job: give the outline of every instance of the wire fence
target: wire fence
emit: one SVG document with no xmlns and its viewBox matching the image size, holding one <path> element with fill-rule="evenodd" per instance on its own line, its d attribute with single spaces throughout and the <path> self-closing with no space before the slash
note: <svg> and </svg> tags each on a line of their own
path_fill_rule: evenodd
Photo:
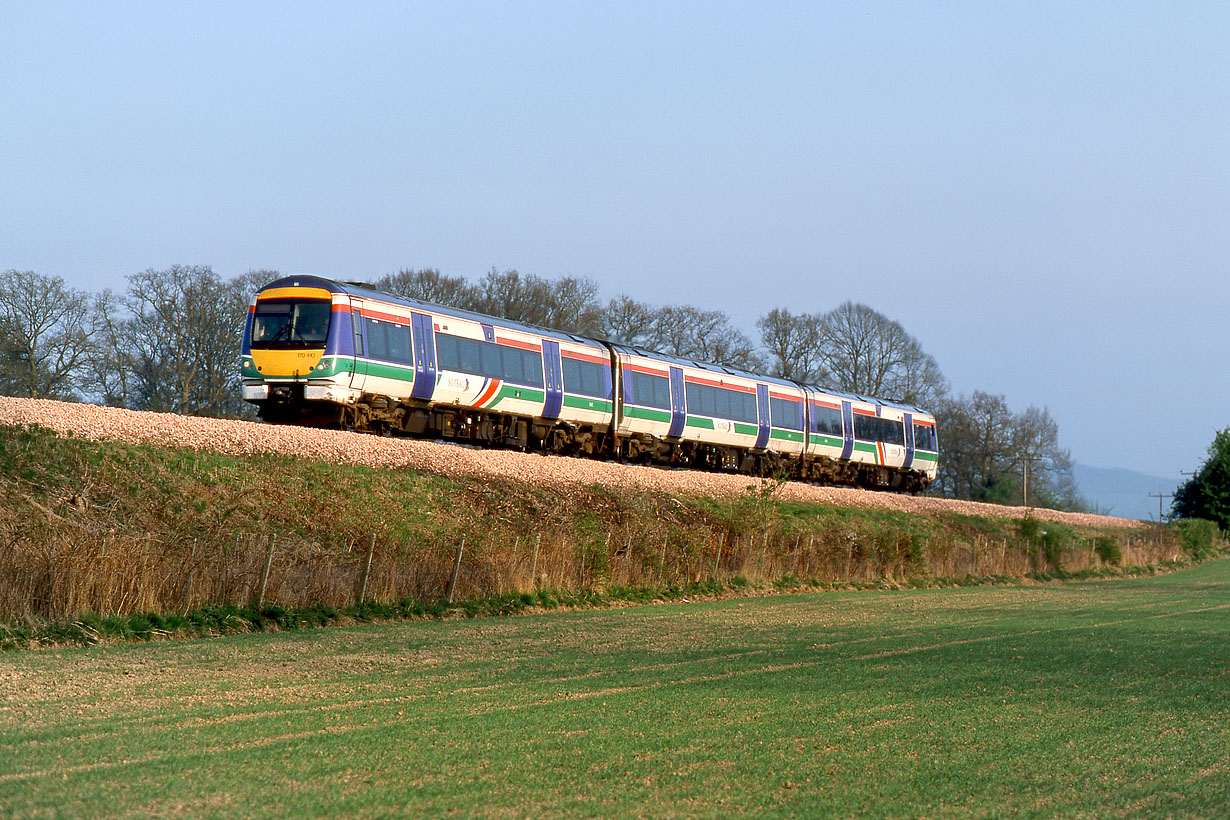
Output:
<svg viewBox="0 0 1230 820">
<path fill-rule="evenodd" d="M 136 536 L 30 522 L 0 530 L 0 618 L 8 621 L 70 619 L 82 614 L 185 613 L 210 604 L 345 607 L 365 600 L 388 603 L 411 599 L 430 602 L 475 599 L 546 588 L 570 591 L 614 586 L 655 587 L 708 580 L 764 583 L 803 578 L 825 584 L 903 582 L 910 578 L 1020 577 L 1061 567 L 1071 572 L 1106 566 L 1093 537 L 1072 539 L 1058 547 L 1046 549 L 1031 540 L 981 535 L 921 539 L 906 532 L 865 533 L 838 527 L 812 532 L 793 532 L 770 526 L 741 530 L 668 528 L 627 524 L 596 533 L 546 532 L 509 538 L 506 532 L 477 533 L 458 539 L 441 536 L 392 540 L 373 533 L 347 540 L 312 539 L 287 533 L 241 533 L 212 537 Z M 1176 559 L 1180 551 L 1165 529 L 1124 531 L 1118 541 L 1122 563 L 1142 566 Z"/>
</svg>

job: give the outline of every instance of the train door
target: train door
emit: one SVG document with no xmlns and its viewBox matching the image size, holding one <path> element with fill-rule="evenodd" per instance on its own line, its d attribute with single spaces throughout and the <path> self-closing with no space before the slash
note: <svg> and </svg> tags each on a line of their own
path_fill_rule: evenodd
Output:
<svg viewBox="0 0 1230 820">
<path fill-rule="evenodd" d="M 430 400 L 434 392 L 437 374 L 433 322 L 431 315 L 412 312 L 412 326 L 414 349 L 414 380 L 411 395 L 414 399 Z"/>
<path fill-rule="evenodd" d="M 770 434 L 770 410 L 768 386 L 764 384 L 756 384 L 756 398 L 758 421 L 758 433 L 754 448 L 759 449 L 764 448 L 768 442 Z"/>
<path fill-rule="evenodd" d="M 843 433 L 843 448 L 840 459 L 849 460 L 853 454 L 854 446 L 854 432 L 852 402 L 844 399 L 841 404 L 841 409 Z"/>
<path fill-rule="evenodd" d="M 544 409 L 542 414 L 544 418 L 554 419 L 559 417 L 563 404 L 562 366 L 559 342 L 551 340 L 543 340 L 542 347 L 546 392 Z"/>
<path fill-rule="evenodd" d="M 353 331 L 353 352 L 354 356 L 350 388 L 361 391 L 364 389 L 367 372 L 367 363 L 366 359 L 367 351 L 366 333 L 358 299 L 352 300 L 351 322 Z"/>
<path fill-rule="evenodd" d="M 612 428 L 617 449 L 619 433 L 623 432 L 624 418 L 624 407 L 622 357 L 618 350 L 612 344 L 604 343 L 608 349 L 610 357 L 612 382 Z"/>
<path fill-rule="evenodd" d="M 888 440 L 887 424 L 885 427 L 884 440 L 878 442 L 880 461 L 883 466 L 895 468 L 902 467 L 906 459 L 905 439 L 893 433 L 892 439 Z M 902 422 L 891 422 L 896 425 Z"/>
<path fill-rule="evenodd" d="M 682 435 L 686 423 L 685 381 L 681 367 L 672 366 L 669 368 L 671 401 L 671 422 L 667 435 L 672 438 Z"/>
<path fill-rule="evenodd" d="M 915 452 L 915 442 L 913 426 L 913 417 L 911 413 L 904 413 L 904 420 L 905 448 L 905 457 L 902 465 L 903 469 L 909 469 L 912 465 Z"/>
</svg>

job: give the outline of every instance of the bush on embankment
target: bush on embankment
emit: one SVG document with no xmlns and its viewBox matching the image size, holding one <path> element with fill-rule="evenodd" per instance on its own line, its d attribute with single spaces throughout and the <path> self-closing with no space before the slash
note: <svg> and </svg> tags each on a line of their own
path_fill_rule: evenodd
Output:
<svg viewBox="0 0 1230 820">
<path fill-rule="evenodd" d="M 962 579 L 1050 577 L 1074 573 L 1115 574 L 1206 555 L 1223 548 L 1219 537 L 1199 529 L 1180 540 L 1168 527 L 1077 527 L 1032 519 L 934 515 L 787 503 L 774 497 L 775 483 L 749 481 L 749 491 L 734 498 L 707 498 L 595 487 L 539 487 L 338 464 L 279 455 L 236 457 L 195 450 L 62 438 L 40 429 L 0 428 L 0 623 L 29 625 L 144 613 L 183 618 L 219 607 L 252 612 L 259 628 L 263 611 L 343 613 L 362 606 L 420 607 L 426 615 L 452 589 L 454 601 L 519 601 L 547 590 L 564 599 L 617 588 L 668 591 L 709 584 L 718 589 L 780 585 L 842 585 L 955 583 Z"/>
</svg>

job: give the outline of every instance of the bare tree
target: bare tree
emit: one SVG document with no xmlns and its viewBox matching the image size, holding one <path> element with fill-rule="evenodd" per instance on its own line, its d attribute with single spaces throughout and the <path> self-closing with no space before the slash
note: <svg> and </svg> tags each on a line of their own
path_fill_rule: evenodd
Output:
<svg viewBox="0 0 1230 820">
<path fill-rule="evenodd" d="M 1082 505 L 1072 473 L 1073 462 L 1070 451 L 1060 446 L 1058 425 L 1047 409 L 1032 406 L 1016 416 L 1012 437 L 1013 469 L 1021 473 L 1023 485 L 1022 500 L 1023 504 L 1063 508 L 1078 508 Z"/>
<path fill-rule="evenodd" d="M 705 310 L 689 305 L 672 305 L 658 309 L 654 321 L 651 343 L 653 348 L 665 354 L 742 369 L 756 369 L 760 363 L 755 356 L 751 340 L 741 331 L 730 323 L 728 316 L 720 310 Z"/>
<path fill-rule="evenodd" d="M 819 317 L 809 314 L 793 314 L 786 308 L 775 308 L 756 322 L 760 330 L 762 342 L 770 357 L 769 361 L 773 369 L 772 375 L 801 382 L 822 382 L 828 379 L 828 373 L 822 364 L 821 347 L 821 323 Z"/>
<path fill-rule="evenodd" d="M 548 308 L 544 322 L 546 326 L 572 333 L 588 336 L 597 336 L 601 334 L 603 326 L 602 310 L 598 298 L 598 284 L 588 278 L 564 277 L 555 281 L 550 293 Z"/>
<path fill-rule="evenodd" d="M 970 397 L 944 398 L 935 408 L 939 429 L 941 453 L 937 486 L 941 493 L 954 497 L 1018 505 L 1025 504 L 1073 510 L 1085 508 L 1072 476 L 1072 461 L 1069 451 L 1060 446 L 1058 426 L 1048 410 L 1031 407 L 1018 414 L 1011 410 L 1003 396 L 976 391 Z"/>
<path fill-rule="evenodd" d="M 499 271 L 493 267 L 476 286 L 477 295 L 474 310 L 511 320 L 589 336 L 600 335 L 602 330 L 601 308 L 597 300 L 598 286 L 592 280 L 572 277 L 551 280 L 533 275 L 523 275 L 515 270 Z"/>
<path fill-rule="evenodd" d="M 120 298 L 110 288 L 95 296 L 92 303 L 93 323 L 97 329 L 92 352 L 85 365 L 89 387 L 85 394 L 85 399 L 116 407 L 133 407 L 132 398 L 136 391 L 134 373 L 126 339 L 125 312 Z"/>
<path fill-rule="evenodd" d="M 935 407 L 941 451 L 937 486 L 944 495 L 967 499 L 992 500 L 998 484 L 1011 475 L 1012 441 L 1015 418 L 1003 396 L 976 391 L 967 399 L 963 397 L 943 399 Z"/>
<path fill-rule="evenodd" d="M 865 305 L 847 302 L 820 318 L 822 349 L 820 364 L 829 374 L 832 386 L 842 390 L 922 406 L 932 405 L 947 392 L 947 383 L 934 360 L 901 325 Z"/>
<path fill-rule="evenodd" d="M 545 283 L 532 276 L 523 276 L 516 270 L 499 271 L 493 267 L 477 284 L 477 309 L 481 312 L 515 321 L 533 324 L 542 324 L 546 315 L 547 289 Z"/>
<path fill-rule="evenodd" d="M 0 274 L 0 388 L 5 394 L 42 398 L 68 398 L 76 396 L 84 366 L 91 355 L 93 331 L 89 295 L 66 286 L 61 278 L 43 276 L 31 271 L 10 270 Z"/>
<path fill-rule="evenodd" d="M 757 369 L 762 364 L 756 357 L 751 340 L 741 331 L 732 325 L 727 314 L 718 310 L 705 310 L 689 305 L 671 305 L 659 307 L 636 301 L 624 293 L 608 302 L 600 334 L 614 342 L 650 349 L 668 355 L 742 369 Z"/>
<path fill-rule="evenodd" d="M 115 346 L 121 366 L 128 371 L 127 402 L 136 408 L 199 415 L 228 415 L 240 412 L 243 406 L 238 394 L 238 345 L 249 302 L 248 284 L 224 282 L 207 266 L 175 266 L 161 272 L 151 269 L 129 276 L 129 289 L 122 303 L 130 317 L 121 321 L 111 320 L 117 332 Z"/>
<path fill-rule="evenodd" d="M 268 269 L 252 269 L 229 280 L 229 284 L 243 297 L 245 302 L 244 309 L 246 315 L 246 304 L 250 302 L 252 296 L 264 287 L 282 276 L 279 271 Z"/>
<path fill-rule="evenodd" d="M 643 347 L 649 344 L 653 336 L 653 329 L 657 311 L 651 306 L 633 299 L 624 293 L 608 302 L 604 317 L 601 335 L 608 340 L 621 344 Z"/>
<path fill-rule="evenodd" d="M 416 270 L 403 269 L 396 274 L 387 275 L 373 282 L 375 287 L 404 297 L 418 299 L 436 304 L 471 310 L 477 309 L 479 296 L 477 290 L 462 277 L 454 277 L 443 275 L 438 269 L 428 268 Z"/>
</svg>

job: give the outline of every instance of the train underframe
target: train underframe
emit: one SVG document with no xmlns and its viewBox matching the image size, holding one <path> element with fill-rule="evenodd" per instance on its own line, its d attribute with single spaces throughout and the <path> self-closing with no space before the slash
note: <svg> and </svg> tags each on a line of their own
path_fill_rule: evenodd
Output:
<svg viewBox="0 0 1230 820">
<path fill-rule="evenodd" d="M 266 421 L 343 429 L 376 434 L 435 438 L 469 444 L 583 457 L 612 458 L 620 461 L 793 479 L 829 485 L 842 485 L 916 494 L 926 489 L 929 480 L 922 473 L 819 456 L 794 456 L 763 450 L 659 438 L 645 434 L 618 435 L 608 425 L 579 423 L 496 412 L 458 405 L 449 405 L 366 394 L 352 405 L 303 400 L 301 385 L 291 385 L 292 389 L 271 394 L 271 399 L 258 403 L 260 417 Z"/>
</svg>

